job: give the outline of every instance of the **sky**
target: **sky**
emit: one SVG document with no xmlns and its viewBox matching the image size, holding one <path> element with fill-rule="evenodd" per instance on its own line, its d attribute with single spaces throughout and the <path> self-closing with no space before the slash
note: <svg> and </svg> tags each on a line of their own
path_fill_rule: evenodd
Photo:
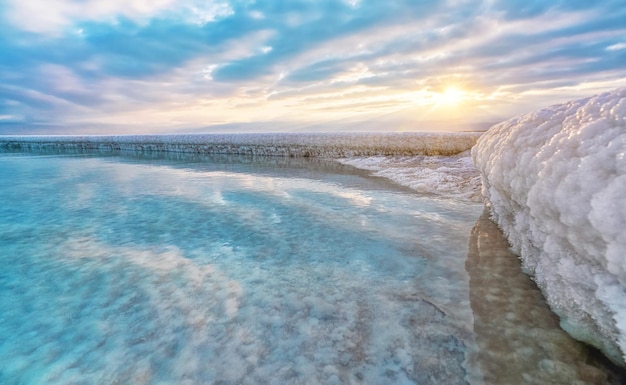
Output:
<svg viewBox="0 0 626 385">
<path fill-rule="evenodd" d="M 626 0 L 575 1 L 551 0 L 281 0 L 0 0 L 0 134 L 104 134 L 314 131 L 456 131 L 480 129 L 516 115 L 558 103 L 626 86 Z"/>
</svg>

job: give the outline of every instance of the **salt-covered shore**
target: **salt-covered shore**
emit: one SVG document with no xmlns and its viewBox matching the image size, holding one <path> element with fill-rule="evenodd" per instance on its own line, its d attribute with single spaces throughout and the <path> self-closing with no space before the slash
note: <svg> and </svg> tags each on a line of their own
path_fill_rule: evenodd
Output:
<svg viewBox="0 0 626 385">
<path fill-rule="evenodd" d="M 0 136 L 0 149 L 36 151 L 46 150 L 93 151 L 123 151 L 147 153 L 154 152 L 174 152 L 216 154 L 236 154 L 262 156 L 281 156 L 338 158 L 358 156 L 379 156 L 454 155 L 470 149 L 480 136 L 480 131 L 466 133 L 307 133 L 227 134 L 185 135 L 136 135 L 114 136 Z"/>
<path fill-rule="evenodd" d="M 357 168 L 373 171 L 374 175 L 387 178 L 397 183 L 423 193 L 476 202 L 482 202 L 480 176 L 473 165 L 469 151 L 483 133 L 479 132 L 457 133 L 297 133 L 174 135 L 81 136 L 0 136 L 0 150 L 74 152 L 119 152 L 137 154 L 152 154 L 162 152 L 196 154 L 233 154 L 259 156 L 320 157 L 334 159 Z"/>
<path fill-rule="evenodd" d="M 431 194 L 456 199 L 477 202 L 482 202 L 480 175 L 473 164 L 469 150 L 458 154 L 447 156 L 387 156 L 355 157 L 339 159 L 339 162 L 362 169 L 373 171 L 373 175 L 390 179 L 396 183 L 410 188 L 421 193 Z"/>
<path fill-rule="evenodd" d="M 590 98 L 574 101 L 511 119 L 494 126 L 481 137 L 472 153 L 476 165 L 482 174 L 483 193 L 491 205 L 492 217 L 503 231 L 517 254 L 521 256 L 525 270 L 532 275 L 552 308 L 561 318 L 561 326 L 576 338 L 596 346 L 616 363 L 625 366 L 626 360 L 626 88 Z"/>
<path fill-rule="evenodd" d="M 384 177 L 420 192 L 481 203 L 480 186 L 480 177 L 473 165 L 469 152 L 482 133 L 478 132 L 461 133 L 355 133 L 219 134 L 195 135 L 137 135 L 115 136 L 0 136 L 0 150 L 9 151 L 100 152 L 108 153 L 113 152 L 152 154 L 160 152 L 206 154 L 234 154 L 260 156 L 319 157 L 337 159 L 342 163 L 366 170 L 374 171 L 374 175 Z"/>
</svg>

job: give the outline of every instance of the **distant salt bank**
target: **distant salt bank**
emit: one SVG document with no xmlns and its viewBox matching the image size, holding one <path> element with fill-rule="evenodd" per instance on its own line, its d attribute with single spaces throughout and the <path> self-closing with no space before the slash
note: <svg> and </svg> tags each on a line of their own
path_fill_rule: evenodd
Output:
<svg viewBox="0 0 626 385">
<path fill-rule="evenodd" d="M 482 133 L 478 132 L 466 133 L 342 133 L 228 134 L 184 135 L 138 135 L 116 136 L 0 136 L 0 149 L 9 150 L 42 151 L 124 151 L 148 153 L 153 152 L 172 152 L 218 154 L 233 154 L 267 156 L 315 157 L 338 158 L 364 156 L 454 155 L 470 149 L 476 142 Z"/>
<path fill-rule="evenodd" d="M 261 156 L 315 157 L 338 159 L 342 163 L 373 172 L 374 175 L 384 177 L 422 193 L 475 202 L 482 202 L 480 191 L 480 177 L 473 165 L 469 154 L 482 132 L 460 133 L 329 133 L 249 134 L 171 135 L 95 136 L 0 136 L 0 150 L 12 151 L 91 152 L 145 154 L 162 152 L 204 154 L 227 154 Z"/>
<path fill-rule="evenodd" d="M 626 366 L 626 88 L 596 96 L 551 107 L 497 124 L 481 137 L 471 154 L 482 177 L 483 193 L 491 205 L 492 217 L 506 235 L 514 250 L 522 259 L 525 270 L 533 275 L 551 307 L 561 318 L 561 326 L 576 338 L 598 347 L 617 364 Z"/>
</svg>

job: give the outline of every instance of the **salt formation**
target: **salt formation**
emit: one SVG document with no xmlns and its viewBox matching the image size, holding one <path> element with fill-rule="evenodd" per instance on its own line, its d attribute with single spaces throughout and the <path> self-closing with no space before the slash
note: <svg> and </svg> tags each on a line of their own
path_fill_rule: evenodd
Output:
<svg viewBox="0 0 626 385">
<path fill-rule="evenodd" d="M 403 156 L 426 155 L 452 155 L 469 150 L 476 142 L 481 133 L 315 133 L 309 134 L 303 133 L 269 134 L 219 134 L 195 135 L 64 136 L 0 136 L 0 149 L 8 150 L 45 151 L 98 151 L 102 152 L 125 151 L 142 153 L 171 152 L 213 154 L 240 154 L 260 156 L 281 156 L 338 158 L 356 156 L 399 155 Z"/>
<path fill-rule="evenodd" d="M 0 150 L 9 151 L 98 152 L 106 153 L 119 152 L 138 154 L 168 153 L 173 154 L 234 154 L 258 156 L 319 157 L 340 159 L 341 163 L 368 170 L 375 171 L 375 175 L 385 177 L 419 192 L 478 202 L 482 201 L 480 176 L 473 166 L 469 151 L 482 134 L 477 132 L 461 133 L 296 133 L 177 135 L 80 136 L 0 136 Z"/>
<path fill-rule="evenodd" d="M 626 88 L 612 92 L 551 107 L 497 124 L 481 137 L 472 152 L 473 159 L 482 176 L 483 194 L 491 205 L 493 218 L 506 235 L 514 250 L 522 259 L 525 270 L 533 275 L 551 307 L 561 318 L 561 326 L 576 338 L 598 347 L 617 364 L 626 365 L 626 92 Z"/>
<path fill-rule="evenodd" d="M 373 175 L 387 178 L 401 185 L 409 187 L 421 193 L 430 194 L 461 200 L 476 202 L 482 202 L 481 189 L 481 177 L 472 162 L 469 149 L 461 153 L 450 156 L 427 156 L 423 155 L 411 156 L 389 156 L 355 157 L 340 159 L 339 162 L 362 169 L 374 171 Z"/>
<path fill-rule="evenodd" d="M 541 385 L 550 384 L 604 385 L 622 385 L 626 383 L 626 372 L 615 368 L 585 345 L 576 341 L 559 327 L 558 319 L 546 304 L 543 295 L 532 280 L 522 272 L 517 256 L 510 251 L 509 244 L 500 230 L 489 218 L 489 210 L 485 210 L 471 231 L 466 267 L 470 280 L 469 293 L 474 322 L 474 329 L 478 350 L 474 357 L 482 375 L 482 380 L 469 383 L 486 385 L 507 384 Z"/>
</svg>

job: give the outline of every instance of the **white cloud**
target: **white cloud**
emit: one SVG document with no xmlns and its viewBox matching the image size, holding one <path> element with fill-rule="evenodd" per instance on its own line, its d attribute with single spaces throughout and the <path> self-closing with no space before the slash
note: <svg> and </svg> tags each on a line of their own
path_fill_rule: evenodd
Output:
<svg viewBox="0 0 626 385">
<path fill-rule="evenodd" d="M 614 51 L 626 49 L 626 43 L 619 43 L 612 45 L 606 48 L 606 50 L 610 51 Z"/>
<path fill-rule="evenodd" d="M 194 4 L 188 7 L 191 13 L 192 17 L 191 21 L 197 24 L 205 24 L 213 21 L 218 18 L 232 15 L 234 12 L 228 3 L 222 2 L 217 2 L 195 1 Z"/>
<path fill-rule="evenodd" d="M 261 12 L 257 11 L 251 11 L 249 14 L 250 17 L 256 20 L 261 20 L 265 19 L 265 15 Z"/>
<path fill-rule="evenodd" d="M 36 33 L 57 34 L 81 21 L 95 21 L 114 22 L 117 17 L 124 17 L 140 23 L 161 14 L 175 15 L 193 23 L 204 24 L 213 21 L 218 18 L 230 15 L 234 12 L 226 0 L 209 0 L 205 1 L 193 0 L 178 1 L 174 0 L 87 0 L 78 2 L 69 0 L 7 0 L 6 15 L 9 21 L 15 26 L 23 30 Z"/>
<path fill-rule="evenodd" d="M 57 92 L 76 92 L 83 93 L 88 88 L 81 78 L 74 73 L 71 68 L 55 64 L 44 64 L 39 69 L 40 74 L 39 77 L 46 82 L 50 89 Z"/>
<path fill-rule="evenodd" d="M 0 121 L 16 121 L 23 120 L 23 118 L 22 116 L 12 115 L 0 115 Z"/>
<path fill-rule="evenodd" d="M 354 8 L 358 7 L 360 5 L 361 1 L 362 0 L 344 0 L 345 3 Z"/>
</svg>

